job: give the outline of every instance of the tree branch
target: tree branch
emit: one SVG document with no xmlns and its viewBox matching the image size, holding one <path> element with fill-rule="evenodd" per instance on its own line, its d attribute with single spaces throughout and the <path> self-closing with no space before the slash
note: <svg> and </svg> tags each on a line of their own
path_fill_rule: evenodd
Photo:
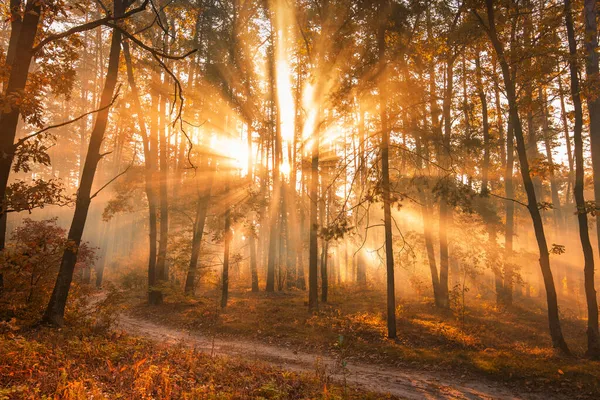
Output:
<svg viewBox="0 0 600 400">
<path fill-rule="evenodd" d="M 51 35 L 39 42 L 32 50 L 32 54 L 34 54 L 41 50 L 44 46 L 51 42 L 67 37 L 73 34 L 90 30 L 102 25 L 111 25 L 111 21 L 116 21 L 127 18 L 145 10 L 149 0 L 145 0 L 140 6 L 129 11 L 120 16 L 113 16 L 109 15 L 103 18 L 80 25 L 76 26 L 61 33 Z"/>
<path fill-rule="evenodd" d="M 16 148 L 18 147 L 27 141 L 49 130 L 62 127 L 78 121 L 92 114 L 97 113 L 111 107 L 114 104 L 120 93 L 120 85 L 110 103 L 105 106 L 100 108 L 83 114 L 71 120 L 61 123 L 54 125 L 49 126 L 42 129 L 36 132 L 22 138 L 17 141 L 14 146 Z"/>
<path fill-rule="evenodd" d="M 90 201 L 96 197 L 97 197 L 98 194 L 107 187 L 113 182 L 123 175 L 128 172 L 131 167 L 131 165 L 129 165 L 125 170 L 114 177 L 110 180 L 93 194 L 94 195 L 90 196 Z"/>
</svg>

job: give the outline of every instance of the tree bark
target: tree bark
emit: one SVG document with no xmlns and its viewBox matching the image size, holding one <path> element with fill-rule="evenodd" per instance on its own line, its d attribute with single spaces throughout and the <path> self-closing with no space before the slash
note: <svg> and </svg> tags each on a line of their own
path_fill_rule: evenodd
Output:
<svg viewBox="0 0 600 400">
<path fill-rule="evenodd" d="M 391 190 L 389 170 L 389 153 L 390 129 L 388 125 L 387 92 L 385 89 L 385 81 L 379 85 L 379 94 L 381 126 L 381 149 L 382 177 L 382 188 L 384 215 L 385 247 L 386 259 L 387 291 L 387 322 L 388 338 L 397 338 L 396 325 L 396 310 L 393 243 L 391 205 Z M 382 69 L 385 73 L 385 25 L 382 22 L 378 31 L 378 39 L 379 62 L 382 63 Z"/>
<path fill-rule="evenodd" d="M 570 57 L 569 61 L 571 85 L 571 92 L 575 115 L 574 135 L 575 155 L 575 176 L 574 195 L 577 207 L 577 213 L 580 239 L 584 256 L 584 283 L 588 313 L 587 332 L 588 349 L 586 355 L 591 358 L 596 360 L 600 359 L 600 338 L 598 326 L 598 305 L 594 281 L 594 262 L 593 249 L 590 241 L 588 221 L 584 193 L 584 147 L 582 135 L 583 123 L 583 109 L 580 95 L 579 74 L 579 68 L 577 62 L 577 48 L 574 25 L 572 15 L 571 0 L 565 0 L 565 16 Z"/>
<path fill-rule="evenodd" d="M 198 263 L 207 214 L 209 206 L 214 178 L 214 171 L 208 165 L 208 159 L 203 164 L 203 173 L 209 174 L 207 178 L 204 182 L 203 188 L 198 188 L 198 197 L 193 232 L 191 256 L 185 283 L 185 293 L 191 295 L 194 293 Z"/>
<path fill-rule="evenodd" d="M 169 170 L 168 161 L 169 146 L 168 141 L 168 125 L 165 121 L 167 117 L 166 103 L 166 94 L 161 92 L 159 101 L 160 107 L 160 124 L 158 128 L 160 152 L 159 157 L 159 174 L 160 178 L 159 182 L 160 218 L 159 230 L 158 253 L 156 269 L 158 285 L 163 284 L 169 280 L 168 274 L 167 254 L 169 231 L 169 220 L 168 177 Z"/>
<path fill-rule="evenodd" d="M 521 122 L 518 111 L 518 105 L 515 84 L 513 80 L 508 62 L 505 56 L 503 44 L 501 43 L 496 31 L 494 5 L 493 0 L 486 0 L 486 4 L 488 24 L 485 29 L 497 55 L 501 68 L 510 110 L 510 120 L 513 126 L 517 147 L 523 184 L 527 195 L 528 203 L 527 207 L 531 216 L 537 241 L 540 258 L 540 266 L 545 286 L 547 299 L 549 325 L 553 346 L 566 354 L 570 353 L 562 333 L 558 309 L 557 296 L 552 273 L 550 266 L 549 252 L 541 216 L 538 206 L 534 185 L 530 173 L 528 157 Z"/>
<path fill-rule="evenodd" d="M 309 312 L 313 312 L 318 311 L 318 237 L 318 196 L 319 174 L 319 131 L 315 130 L 313 134 L 311 170 L 310 193 L 310 213 L 309 222 L 310 224 L 309 231 Z"/>
<path fill-rule="evenodd" d="M 5 97 L 13 95 L 17 96 L 25 90 L 31 62 L 33 57 L 32 50 L 37 33 L 41 14 L 41 2 L 29 0 L 25 6 L 24 15 L 22 22 L 11 27 L 18 29 L 18 33 L 11 31 L 10 41 L 17 44 L 10 49 L 14 55 L 11 54 L 12 62 L 10 66 L 10 73 L 4 93 Z M 8 109 L 0 110 L 0 154 L 4 155 L 0 159 L 0 251 L 4 250 L 6 238 L 6 230 L 5 195 L 15 150 L 14 142 L 21 108 L 15 103 Z M 13 38 L 14 34 L 18 38 Z"/>
<path fill-rule="evenodd" d="M 119 62 L 121 46 L 121 32 L 117 29 L 113 29 L 110 50 L 109 61 L 104 88 L 102 93 L 101 102 L 102 107 L 108 107 L 97 114 L 95 125 L 91 135 L 86 159 L 81 180 L 77 194 L 76 203 L 73 220 L 68 235 L 68 241 L 70 245 L 64 250 L 58 275 L 51 297 L 43 318 L 43 322 L 57 326 L 62 326 L 64 317 L 64 312 L 77 258 L 77 251 L 80 245 L 91 200 L 91 190 L 98 163 L 101 158 L 100 152 L 109 116 L 109 106 L 117 83 Z M 122 0 L 115 0 L 114 5 L 115 16 L 120 16 L 124 11 Z"/>
<path fill-rule="evenodd" d="M 223 260 L 222 281 L 222 286 L 221 307 L 224 308 L 227 306 L 228 299 L 229 279 L 229 259 L 231 239 L 232 234 L 231 229 L 231 223 L 230 208 L 228 207 L 225 213 L 225 222 L 224 245 L 224 256 Z"/>
<path fill-rule="evenodd" d="M 148 270 L 148 300 L 150 304 L 154 303 L 156 295 L 153 288 L 156 284 L 157 235 L 157 198 L 154 187 L 153 176 L 156 166 L 156 161 L 150 146 L 150 141 L 140 102 L 140 95 L 135 80 L 130 51 L 128 42 L 124 41 L 122 46 L 126 63 L 128 80 L 132 93 L 133 103 L 138 122 L 143 143 L 145 169 L 145 191 L 148 203 L 149 227 L 149 247 Z"/>
<path fill-rule="evenodd" d="M 477 89 L 481 104 L 482 110 L 482 121 L 484 144 L 484 156 L 482 170 L 482 174 L 481 195 L 485 197 L 488 193 L 489 172 L 490 164 L 490 133 L 488 117 L 488 104 L 486 95 L 483 84 L 482 77 L 481 62 L 480 58 L 482 54 L 478 51 L 475 61 L 476 65 Z"/>
</svg>

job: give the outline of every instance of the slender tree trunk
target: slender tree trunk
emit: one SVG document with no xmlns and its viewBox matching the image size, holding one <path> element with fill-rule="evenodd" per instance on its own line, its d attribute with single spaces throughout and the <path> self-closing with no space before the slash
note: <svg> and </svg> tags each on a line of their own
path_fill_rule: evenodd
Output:
<svg viewBox="0 0 600 400">
<path fill-rule="evenodd" d="M 198 197 L 193 232 L 191 256 L 185 283 L 185 293 L 189 295 L 194 293 L 198 263 L 207 214 L 209 206 L 215 172 L 208 165 L 208 159 L 203 164 L 203 172 L 209 175 L 203 183 L 203 188 L 198 188 Z"/>
<path fill-rule="evenodd" d="M 486 196 L 488 193 L 489 172 L 490 164 L 490 132 L 488 118 L 488 106 L 487 99 L 483 84 L 482 77 L 481 62 L 480 58 L 481 54 L 478 50 L 475 62 L 476 63 L 477 89 L 481 104 L 482 120 L 484 143 L 484 156 L 482 170 L 482 176 L 481 195 Z"/>
<path fill-rule="evenodd" d="M 328 266 L 328 241 L 322 237 L 321 242 L 320 270 L 321 274 L 321 299 L 322 303 L 326 303 L 327 301 L 329 281 Z M 319 224 L 321 228 L 325 228 L 327 225 L 326 217 L 327 209 L 327 202 L 328 194 L 326 190 L 326 178 L 328 175 L 328 166 L 323 166 L 321 176 L 321 190 L 319 210 Z"/>
<path fill-rule="evenodd" d="M 543 136 L 550 176 L 551 196 L 552 201 L 555 226 L 558 230 L 562 225 L 562 215 L 558 184 L 555 173 L 555 168 L 552 151 L 552 141 L 549 123 L 549 115 L 547 103 L 547 96 L 543 88 L 539 86 L 539 97 L 541 102 L 543 123 Z"/>
<path fill-rule="evenodd" d="M 137 116 L 143 143 L 145 169 L 145 191 L 148 203 L 149 220 L 149 247 L 148 270 L 148 301 L 152 304 L 155 302 L 156 292 L 153 288 L 156 284 L 157 239 L 157 198 L 154 187 L 153 176 L 155 169 L 156 160 L 150 146 L 150 141 L 140 102 L 140 95 L 136 84 L 128 42 L 124 40 L 123 45 L 124 56 L 126 63 L 128 80 L 132 93 L 134 109 Z"/>
<path fill-rule="evenodd" d="M 252 292 L 259 292 L 259 283 L 257 269 L 257 263 L 256 246 L 255 233 L 251 232 L 249 237 L 250 253 L 250 265 L 252 285 Z"/>
<path fill-rule="evenodd" d="M 310 193 L 310 214 L 309 221 L 310 225 L 309 230 L 309 305 L 308 303 L 309 312 L 314 312 L 318 310 L 318 245 L 318 197 L 319 175 L 319 131 L 315 130 L 313 134 L 311 170 Z"/>
<path fill-rule="evenodd" d="M 440 196 L 439 215 L 440 266 L 440 297 L 442 308 L 449 308 L 449 260 L 448 237 L 449 224 L 453 214 L 449 208 L 448 201 L 445 195 Z M 453 65 L 455 60 L 454 56 L 449 56 L 446 67 L 446 85 L 443 108 L 444 127 L 444 131 L 442 139 L 443 145 L 441 158 L 444 162 L 445 167 L 449 167 L 450 141 L 452 123 L 451 120 L 451 102 L 453 90 L 453 75 L 454 77 Z"/>
<path fill-rule="evenodd" d="M 424 189 L 419 191 L 420 195 L 425 244 L 431 275 L 435 306 L 442 307 L 439 290 L 439 278 L 435 255 L 432 230 L 431 228 L 433 224 L 431 217 L 433 211 L 429 199 Z M 423 147 L 427 146 L 426 141 L 417 134 L 417 166 L 420 172 L 423 170 L 422 160 L 423 154 Z M 415 126 L 415 134 L 417 133 Z"/>
<path fill-rule="evenodd" d="M 64 312 L 77 258 L 77 250 L 80 245 L 91 200 L 91 192 L 95 173 L 101 157 L 100 152 L 109 116 L 109 107 L 117 82 L 120 52 L 121 48 L 121 34 L 119 30 L 113 28 L 108 67 L 105 84 L 102 94 L 101 105 L 107 108 L 97 114 L 95 125 L 91 135 L 90 142 L 82 176 L 77 195 L 73 220 L 68 235 L 68 241 L 74 245 L 65 248 L 56 282 L 47 309 L 42 319 L 46 323 L 59 326 L 63 325 Z M 124 10 L 122 0 L 114 0 L 115 16 L 121 16 Z"/>
<path fill-rule="evenodd" d="M 157 280 L 159 284 L 168 281 L 167 250 L 168 246 L 169 226 L 168 185 L 168 175 L 169 171 L 168 160 L 169 149 L 168 138 L 168 125 L 165 121 L 167 117 L 166 103 L 166 94 L 161 92 L 159 101 L 160 107 L 159 141 L 160 151 L 159 157 L 160 177 L 159 191 L 160 207 L 160 222 L 157 264 L 156 263 Z"/>
<path fill-rule="evenodd" d="M 4 92 L 5 99 L 11 96 L 20 97 L 19 93 L 24 91 L 27 81 L 31 62 L 33 57 L 32 48 L 36 37 L 41 14 L 41 2 L 35 1 L 27 1 L 22 22 L 10 27 L 19 31 L 11 31 L 10 43 L 17 45 L 10 47 L 12 63 L 10 65 L 10 72 Z M 5 248 L 6 230 L 5 195 L 15 150 L 14 143 L 20 112 L 19 104 L 11 104 L 11 107 L 4 107 L 0 112 L 0 154 L 4 155 L 0 160 L 0 252 Z M 15 6 L 14 2 L 11 2 L 11 6 Z M 2 281 L 0 276 L 0 289 Z"/>
<path fill-rule="evenodd" d="M 594 262 L 593 249 L 590 241 L 588 221 L 584 193 L 584 148 L 582 135 L 583 123 L 583 109 L 580 95 L 579 74 L 579 68 L 577 64 L 577 48 L 574 25 L 572 15 L 571 0 L 565 0 L 565 16 L 570 56 L 569 62 L 571 83 L 571 92 L 575 115 L 574 135 L 575 155 L 575 187 L 574 195 L 577 207 L 577 214 L 579 225 L 579 232 L 584 258 L 584 283 L 588 313 L 587 332 L 588 345 L 587 356 L 596 360 L 600 359 L 600 338 L 598 324 L 598 305 L 594 281 Z"/>
<path fill-rule="evenodd" d="M 507 139 L 506 143 L 507 147 L 507 158 L 505 170 L 505 197 L 510 200 L 506 200 L 505 205 L 506 220 L 505 227 L 505 244 L 504 267 L 504 300 L 506 306 L 512 306 L 513 300 L 513 274 L 512 261 L 514 230 L 514 219 L 515 205 L 512 200 L 514 197 L 514 182 L 513 178 L 514 162 L 514 131 L 512 123 L 509 122 L 507 130 Z"/>
<path fill-rule="evenodd" d="M 584 0 L 584 7 L 585 39 L 586 71 L 587 79 L 592 86 L 600 76 L 598 49 L 597 2 L 596 0 Z M 587 98 L 589 118 L 592 162 L 594 175 L 594 192 L 597 212 L 600 212 L 600 178 L 600 98 L 594 93 Z M 600 251 L 600 224 L 596 223 L 598 246 Z"/>
<path fill-rule="evenodd" d="M 359 119 L 358 125 L 359 137 L 359 165 L 360 183 L 363 188 L 366 186 L 367 174 L 367 161 L 365 148 L 366 146 L 365 117 L 365 113 L 362 107 L 359 104 L 359 113 L 358 111 Z M 360 249 L 357 255 L 356 270 L 356 281 L 359 286 L 366 286 L 367 282 L 366 267 L 366 261 L 364 255 L 364 249 Z"/>
<path fill-rule="evenodd" d="M 557 296 L 550 264 L 549 251 L 540 212 L 538 208 L 537 199 L 532 178 L 531 178 L 527 153 L 522 127 L 518 111 L 518 105 L 516 91 L 509 65 L 504 53 L 504 48 L 497 35 L 495 21 L 494 0 L 486 0 L 488 26 L 486 31 L 497 55 L 500 63 L 505 84 L 506 94 L 510 109 L 510 118 L 514 131 L 524 187 L 527 195 L 528 203 L 527 207 L 531 216 L 538 245 L 540 258 L 540 266 L 546 290 L 549 324 L 553 345 L 565 354 L 569 354 L 569 350 L 563 336 L 559 317 Z"/>
<path fill-rule="evenodd" d="M 304 240 L 306 232 L 305 226 L 306 224 L 306 219 L 304 209 L 302 206 L 300 210 L 300 220 L 299 233 L 297 247 L 297 263 L 298 267 L 297 276 L 297 288 L 302 290 L 306 290 L 306 282 L 303 258 L 304 254 L 303 247 Z M 304 174 L 303 172 L 302 181 L 306 180 L 305 179 Z M 303 194 L 303 190 L 299 192 Z M 302 185 L 304 188 L 304 183 Z"/>
<path fill-rule="evenodd" d="M 391 190 L 389 168 L 389 153 L 390 131 L 388 124 L 387 96 L 387 92 L 384 88 L 385 82 L 379 86 L 380 95 L 381 139 L 382 186 L 384 217 L 385 245 L 387 282 L 387 322 L 388 338 L 397 338 L 396 327 L 396 310 L 393 243 L 391 205 Z M 382 22 L 378 31 L 378 37 L 379 63 L 385 63 L 385 25 Z"/>
<path fill-rule="evenodd" d="M 231 221 L 230 208 L 228 207 L 225 213 L 225 223 L 224 246 L 223 268 L 222 273 L 222 286 L 221 307 L 224 308 L 227 306 L 228 299 L 229 279 L 229 262 L 230 246 L 232 237 L 231 226 Z"/>
</svg>

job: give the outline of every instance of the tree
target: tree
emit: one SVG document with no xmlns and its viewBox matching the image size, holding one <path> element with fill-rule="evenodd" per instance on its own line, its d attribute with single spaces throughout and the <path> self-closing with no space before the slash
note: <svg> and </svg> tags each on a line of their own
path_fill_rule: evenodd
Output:
<svg viewBox="0 0 600 400">
<path fill-rule="evenodd" d="M 107 108 L 103 111 L 98 113 L 93 131 L 91 136 L 86 159 L 76 201 L 76 205 L 73 218 L 68 236 L 70 246 L 65 249 L 54 289 L 42 320 L 48 324 L 60 326 L 63 324 L 64 312 L 80 245 L 91 201 L 94 196 L 92 192 L 92 186 L 98 163 L 102 156 L 100 152 L 104 135 L 108 121 L 109 109 Z M 113 28 L 108 66 L 104 88 L 102 93 L 101 104 L 105 105 L 109 104 L 112 98 L 117 84 L 119 61 L 121 50 L 121 31 Z M 122 0 L 116 0 L 114 4 L 114 12 L 116 16 L 124 15 L 125 7 Z"/>
<path fill-rule="evenodd" d="M 587 215 L 588 211 L 584 195 L 584 148 L 582 135 L 583 115 L 579 77 L 579 69 L 577 55 L 577 47 L 572 12 L 571 0 L 565 0 L 565 18 L 569 48 L 569 65 L 571 84 L 571 95 L 574 107 L 575 117 L 575 124 L 573 133 L 575 149 L 575 178 L 574 193 L 577 209 L 577 216 L 579 224 L 579 234 L 584 256 L 584 284 L 588 311 L 587 332 L 588 346 L 587 355 L 594 359 L 600 359 L 600 337 L 598 329 L 598 307 L 594 279 L 594 258 L 592 246 L 590 241 Z M 592 129 L 592 118 L 590 114 L 590 129 Z M 594 107 L 591 103 L 589 107 L 591 113 Z"/>
<path fill-rule="evenodd" d="M 519 111 L 515 84 L 510 70 L 509 61 L 506 57 L 504 47 L 496 28 L 495 6 L 493 1 L 485 0 L 487 20 L 483 19 L 476 9 L 471 10 L 486 33 L 493 47 L 500 64 L 509 107 L 509 116 L 516 142 L 521 174 L 528 201 L 527 205 L 533 224 L 538 246 L 540 259 L 539 260 L 546 290 L 549 323 L 551 336 L 554 347 L 566 354 L 570 353 L 562 333 L 558 309 L 557 296 L 550 264 L 550 254 L 538 205 L 537 198 L 531 174 Z"/>
</svg>

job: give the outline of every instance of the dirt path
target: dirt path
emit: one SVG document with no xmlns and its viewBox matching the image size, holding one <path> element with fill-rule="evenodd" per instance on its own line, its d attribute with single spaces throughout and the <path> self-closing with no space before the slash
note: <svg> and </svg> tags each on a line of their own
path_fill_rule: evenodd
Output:
<svg viewBox="0 0 600 400">
<path fill-rule="evenodd" d="M 433 372 L 416 372 L 349 361 L 345 369 L 340 367 L 339 361 L 332 357 L 298 352 L 285 348 L 253 341 L 214 338 L 163 326 L 144 320 L 121 314 L 117 325 L 124 331 L 162 343 L 183 344 L 201 351 L 217 355 L 235 356 L 250 360 L 265 362 L 282 369 L 298 372 L 310 372 L 323 371 L 335 381 L 340 382 L 346 380 L 347 384 L 357 386 L 378 393 L 388 393 L 406 399 L 547 399 L 554 398 L 548 395 L 540 396 L 528 394 L 522 394 L 502 384 L 488 381 L 444 377 Z"/>
</svg>

